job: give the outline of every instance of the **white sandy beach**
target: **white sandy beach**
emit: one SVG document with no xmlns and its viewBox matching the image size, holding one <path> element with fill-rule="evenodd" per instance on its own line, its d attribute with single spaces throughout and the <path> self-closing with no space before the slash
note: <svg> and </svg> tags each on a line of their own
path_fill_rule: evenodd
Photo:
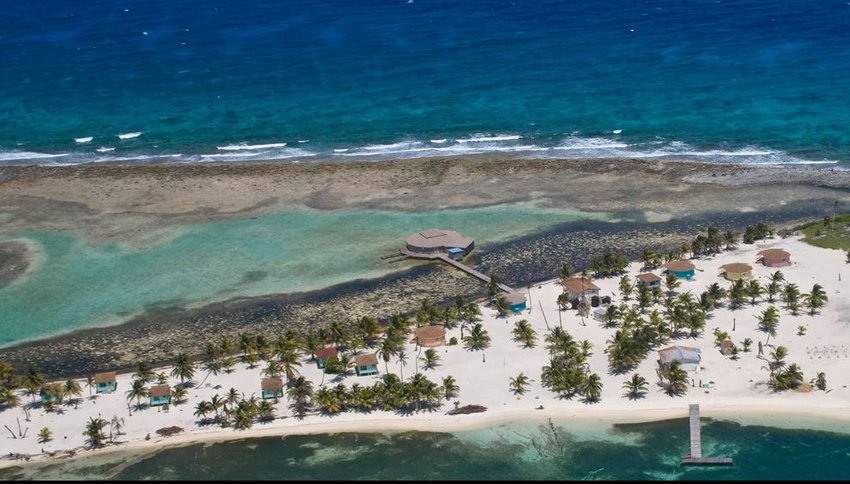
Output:
<svg viewBox="0 0 850 484">
<path fill-rule="evenodd" d="M 460 385 L 459 395 L 434 412 L 422 412 L 407 416 L 378 411 L 367 414 L 350 412 L 331 417 L 310 414 L 302 420 L 294 418 L 285 398 L 276 407 L 278 418 L 269 423 L 256 423 L 251 430 L 239 431 L 214 425 L 199 427 L 193 413 L 196 404 L 217 394 L 222 396 L 232 387 L 248 396 L 260 393 L 261 365 L 252 370 L 240 361 L 231 373 L 208 377 L 205 383 L 189 389 L 188 400 L 165 411 L 156 407 L 129 411 L 125 393 L 131 383 L 131 374 L 118 375 L 118 391 L 89 400 L 86 386 L 78 407 L 62 404 L 60 412 L 46 413 L 40 406 L 30 410 L 31 421 L 26 422 L 22 407 L 0 411 L 0 422 L 17 432 L 18 422 L 28 430 L 25 438 L 15 438 L 4 428 L 0 445 L 0 455 L 19 454 L 35 455 L 57 451 L 80 450 L 86 445 L 83 429 L 91 416 L 111 420 L 116 416 L 124 421 L 123 434 L 114 439 L 121 444 L 97 452 L 134 447 L 154 448 L 198 441 L 213 441 L 271 435 L 397 430 L 450 431 L 481 427 L 504 421 L 550 417 L 606 420 L 621 423 L 686 417 L 689 403 L 700 403 L 703 416 L 724 417 L 782 415 L 850 420 L 850 374 L 845 370 L 850 364 L 850 301 L 843 294 L 850 290 L 850 269 L 842 251 L 817 248 L 795 239 L 774 238 L 728 251 L 714 257 L 694 260 L 697 270 L 695 279 L 683 282 L 677 292 L 691 291 L 696 297 L 713 281 L 726 288 L 731 284 L 720 276 L 719 266 L 732 262 L 745 262 L 753 265 L 753 276 L 766 286 L 768 276 L 778 269 L 755 264 L 757 251 L 778 246 L 791 253 L 792 266 L 780 268 L 788 282 L 796 283 L 802 292 L 808 292 L 815 282 L 824 286 L 830 302 L 812 317 L 805 309 L 795 317 L 775 302 L 781 316 L 777 336 L 769 341 L 771 346 L 783 345 L 790 350 L 785 362 L 800 364 L 807 382 L 820 371 L 826 374 L 828 392 L 775 392 L 768 388 L 767 360 L 757 358 L 757 343 L 767 338 L 757 327 L 756 316 L 768 306 L 765 295 L 754 307 L 748 303 L 732 312 L 726 304 L 713 312 L 699 338 L 682 338 L 669 343 L 702 348 L 702 369 L 692 376 L 696 382 L 712 382 L 709 388 L 690 387 L 684 396 L 670 397 L 658 386 L 656 352 L 652 352 L 635 370 L 651 383 L 644 399 L 628 400 L 621 385 L 632 374 L 610 375 L 604 349 L 616 328 L 606 328 L 591 318 L 580 319 L 574 310 L 561 311 L 560 324 L 556 300 L 563 288 L 554 280 L 530 288 L 530 311 L 500 319 L 492 308 L 482 307 L 482 322 L 493 341 L 485 351 L 468 351 L 461 345 L 439 347 L 441 365 L 422 372 L 435 382 L 451 374 Z M 549 359 L 541 338 L 547 333 L 547 321 L 550 328 L 559 324 L 576 339 L 593 342 L 590 369 L 601 376 L 604 385 L 600 402 L 587 404 L 578 396 L 566 401 L 540 385 L 540 371 Z M 737 361 L 722 355 L 714 344 L 713 327 L 729 332 L 739 349 L 745 337 L 754 339 L 752 351 L 740 353 Z M 515 321 L 526 318 L 538 333 L 538 346 L 523 350 L 510 336 Z M 449 416 L 444 413 L 454 407 L 454 402 L 484 405 L 489 409 L 482 414 Z M 522 372 L 532 380 L 527 393 L 517 396 L 509 390 L 508 379 Z M 329 374 L 324 384 L 369 385 L 381 375 L 368 377 L 348 376 L 340 380 Z M 616 303 L 622 302 L 616 277 L 593 281 Z M 306 356 L 300 372 L 318 388 L 323 374 Z M 406 350 L 410 357 L 402 372 L 407 379 L 415 373 L 415 355 L 420 353 L 411 342 Z M 154 431 L 169 426 L 180 426 L 184 433 L 162 439 Z M 36 433 L 45 426 L 53 432 L 53 440 L 39 444 Z M 639 274 L 641 263 L 632 263 L 628 270 L 632 276 Z M 397 360 L 390 361 L 389 372 L 402 373 Z M 460 337 L 460 328 L 448 330 L 445 338 Z M 17 461 L 6 458 L 0 462 L 0 467 L 14 465 Z M 198 369 L 194 381 L 204 381 L 205 373 Z M 808 327 L 804 336 L 796 334 L 799 324 Z M 379 361 L 380 374 L 385 373 L 385 364 Z M 31 397 L 22 396 L 22 403 L 32 402 Z M 171 377 L 172 386 L 180 382 Z"/>
</svg>

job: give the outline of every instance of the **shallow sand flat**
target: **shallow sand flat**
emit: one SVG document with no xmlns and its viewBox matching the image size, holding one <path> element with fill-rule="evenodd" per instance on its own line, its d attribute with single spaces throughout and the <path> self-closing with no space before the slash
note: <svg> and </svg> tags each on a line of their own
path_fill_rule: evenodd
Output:
<svg viewBox="0 0 850 484">
<path fill-rule="evenodd" d="M 24 439 L 3 438 L 0 455 L 12 452 L 32 454 L 77 448 L 84 444 L 80 429 L 88 417 L 100 415 L 108 420 L 115 416 L 124 419 L 126 435 L 119 436 L 123 449 L 266 435 L 412 429 L 423 430 L 462 430 L 510 420 L 545 417 L 595 419 L 616 422 L 635 422 L 686 416 L 688 403 L 699 403 L 704 417 L 733 417 L 766 414 L 805 418 L 818 416 L 846 421 L 850 404 L 850 378 L 844 370 L 850 360 L 850 326 L 846 316 L 850 303 L 843 296 L 850 288 L 843 252 L 813 247 L 792 238 L 767 240 L 696 261 L 697 278 L 684 282 L 679 291 L 701 292 L 711 282 L 725 283 L 718 275 L 720 265 L 742 261 L 754 265 L 753 275 L 763 283 L 775 269 L 753 264 L 759 250 L 780 246 L 791 252 L 793 265 L 781 269 L 787 279 L 807 292 L 815 281 L 823 285 L 831 301 L 815 316 L 804 312 L 795 317 L 781 308 L 778 334 L 769 343 L 788 347 L 787 363 L 799 363 L 807 381 L 819 371 L 826 373 L 829 392 L 773 392 L 767 387 L 768 373 L 765 360 L 757 358 L 756 350 L 740 353 L 738 361 L 720 355 L 710 330 L 716 326 L 730 333 L 737 344 L 746 337 L 763 342 L 766 335 L 757 328 L 756 315 L 770 305 L 763 300 L 733 311 L 726 307 L 717 308 L 707 323 L 706 330 L 696 338 L 685 337 L 670 343 L 702 348 L 702 369 L 693 379 L 714 382 L 709 389 L 691 388 L 683 397 L 670 397 L 656 385 L 654 352 L 634 370 L 651 382 L 646 397 L 633 401 L 623 396 L 622 383 L 629 375 L 610 375 L 603 347 L 615 330 L 590 319 L 582 321 L 573 310 L 561 312 L 561 323 L 574 338 L 593 342 L 590 369 L 601 376 L 604 384 L 601 401 L 589 405 L 580 398 L 562 399 L 539 384 L 540 368 L 548 362 L 543 344 L 531 349 L 520 348 L 509 335 L 515 321 L 526 318 L 541 336 L 559 320 L 555 301 L 562 288 L 554 281 L 529 287 L 533 311 L 500 319 L 491 308 L 483 307 L 483 323 L 493 339 L 491 348 L 473 353 L 460 346 L 438 348 L 443 364 L 423 373 L 434 381 L 452 374 L 462 388 L 457 399 L 462 404 L 480 404 L 489 408 L 483 415 L 445 416 L 452 403 L 445 404 L 440 411 L 401 416 L 385 412 L 367 414 L 347 413 L 331 418 L 312 414 L 303 420 L 294 419 L 284 401 L 275 406 L 281 419 L 243 432 L 213 427 L 198 428 L 192 413 L 196 403 L 234 388 L 248 395 L 258 393 L 261 367 L 250 369 L 240 362 L 232 373 L 205 378 L 203 373 L 196 375 L 197 386 L 189 391 L 188 401 L 165 412 L 152 407 L 129 413 L 123 392 L 130 386 L 130 374 L 119 375 L 117 393 L 83 400 L 77 409 L 65 405 L 62 414 L 45 414 L 41 409 L 31 410 L 30 434 Z M 521 397 L 508 391 L 508 378 L 522 372 L 532 379 L 529 390 Z M 402 368 L 394 358 L 389 364 L 389 371 L 408 378 L 415 370 L 416 347 L 409 343 L 410 362 Z M 597 279 L 602 295 L 611 295 L 619 303 L 618 278 Z M 323 376 L 306 357 L 300 372 L 318 386 Z M 338 379 L 327 375 L 323 383 L 370 384 L 376 377 L 349 377 Z M 154 430 L 173 425 L 181 426 L 187 433 L 177 437 L 157 438 Z M 54 431 L 54 441 L 38 444 L 32 430 L 45 426 Z M 24 416 L 19 408 L 0 412 L 0 422 L 15 428 L 15 418 Z M 797 336 L 797 325 L 808 326 L 805 336 Z M 631 275 L 639 273 L 639 263 L 630 265 Z M 458 328 L 448 331 L 447 337 L 460 336 Z M 382 374 L 387 368 L 382 360 L 378 366 Z M 2 465 L 15 465 L 10 459 Z"/>
</svg>

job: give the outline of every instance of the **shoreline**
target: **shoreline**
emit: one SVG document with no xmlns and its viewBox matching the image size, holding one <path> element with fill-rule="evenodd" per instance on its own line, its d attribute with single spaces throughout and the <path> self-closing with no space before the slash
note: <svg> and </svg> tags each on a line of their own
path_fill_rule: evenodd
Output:
<svg viewBox="0 0 850 484">
<path fill-rule="evenodd" d="M 255 427 L 240 433 L 231 429 L 219 429 L 207 432 L 183 433 L 173 436 L 120 442 L 95 449 L 82 447 L 48 454 L 34 454 L 18 459 L 11 459 L 7 456 L 0 457 L 0 469 L 22 466 L 57 463 L 97 456 L 103 457 L 122 452 L 138 452 L 128 464 L 170 449 L 202 444 L 215 444 L 275 437 L 319 435 L 331 435 L 343 433 L 392 433 L 405 432 L 456 433 L 478 430 L 510 423 L 521 423 L 552 419 L 556 424 L 574 421 L 586 423 L 604 423 L 612 425 L 647 424 L 676 419 L 686 420 L 688 416 L 687 401 L 680 405 L 636 409 L 598 409 L 594 408 L 527 410 L 512 409 L 460 416 L 449 416 L 444 413 L 364 420 L 356 418 L 345 419 L 345 415 L 336 417 L 334 421 L 298 423 L 294 425 L 265 428 Z M 746 403 L 734 402 L 718 404 L 700 403 L 701 419 L 726 420 L 746 426 L 765 426 L 775 428 L 829 432 L 850 435 L 850 405 L 814 407 L 810 405 L 779 403 L 770 407 L 770 414 L 765 414 L 764 402 L 741 399 Z M 824 428 L 810 428 L 811 421 L 801 423 L 800 419 L 816 419 Z M 848 424 L 847 428 L 837 429 L 832 424 Z M 295 417 L 286 417 L 291 422 Z"/>
</svg>

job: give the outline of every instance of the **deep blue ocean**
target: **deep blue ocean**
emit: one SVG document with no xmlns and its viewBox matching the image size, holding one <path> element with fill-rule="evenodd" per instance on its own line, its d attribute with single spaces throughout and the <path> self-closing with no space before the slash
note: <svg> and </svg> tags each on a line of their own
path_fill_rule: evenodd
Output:
<svg viewBox="0 0 850 484">
<path fill-rule="evenodd" d="M 5 1 L 0 9 L 0 163 L 73 163 L 99 161 L 189 162 L 272 159 L 297 162 L 319 159 L 395 158 L 492 152 L 541 157 L 586 157 L 613 156 L 743 163 L 850 163 L 850 4 L 846 1 L 760 0 L 538 1 L 360 0 L 331 1 L 177 2 L 162 0 Z"/>
</svg>

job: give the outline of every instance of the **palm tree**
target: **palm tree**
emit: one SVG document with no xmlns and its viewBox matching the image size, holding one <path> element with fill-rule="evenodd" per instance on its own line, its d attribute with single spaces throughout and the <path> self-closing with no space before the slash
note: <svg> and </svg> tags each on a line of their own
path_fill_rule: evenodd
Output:
<svg viewBox="0 0 850 484">
<path fill-rule="evenodd" d="M 302 342 L 302 346 L 305 351 L 311 355 L 311 361 L 315 361 L 315 352 L 322 347 L 323 343 L 322 340 L 315 332 L 311 331 L 306 336 Z"/>
<path fill-rule="evenodd" d="M 202 401 L 197 404 L 195 408 L 194 415 L 195 416 L 203 420 L 206 420 L 208 414 L 215 410 L 213 406 L 210 402 L 206 401 Z"/>
<path fill-rule="evenodd" d="M 743 351 L 748 353 L 753 342 L 751 338 L 747 337 L 742 341 Z"/>
<path fill-rule="evenodd" d="M 735 309 L 741 306 L 745 301 L 747 294 L 747 288 L 744 284 L 744 282 L 741 278 L 733 282 L 728 294 L 729 299 L 731 308 Z"/>
<path fill-rule="evenodd" d="M 681 364 L 678 360 L 674 360 L 668 365 L 666 372 L 668 381 L 667 388 L 667 393 L 670 395 L 679 395 L 687 391 L 688 383 L 688 379 L 687 372 L 681 368 Z"/>
<path fill-rule="evenodd" d="M 287 383 L 291 382 L 299 373 L 297 369 L 301 364 L 297 351 L 293 348 L 289 348 L 278 354 L 278 360 L 287 378 Z"/>
<path fill-rule="evenodd" d="M 45 443 L 51 440 L 52 440 L 52 433 L 49 428 L 45 427 L 38 432 L 38 442 L 41 443 Z"/>
<path fill-rule="evenodd" d="M 309 408 L 313 393 L 312 383 L 304 378 L 303 376 L 298 376 L 287 390 L 287 396 L 293 403 L 294 412 L 299 419 L 303 419 L 306 413 Z"/>
<path fill-rule="evenodd" d="M 603 385 L 601 379 L 598 374 L 594 373 L 586 377 L 581 385 L 580 391 L 584 395 L 586 402 L 593 402 L 598 401 L 601 395 Z"/>
<path fill-rule="evenodd" d="M 398 354 L 398 345 L 397 341 L 393 338 L 386 337 L 382 342 L 376 354 L 384 360 L 385 364 L 386 373 L 389 373 L 388 367 L 388 363 L 391 358 Z"/>
<path fill-rule="evenodd" d="M 400 367 L 400 374 L 402 381 L 403 379 L 403 369 L 407 362 L 407 353 L 403 350 L 401 350 L 397 352 L 397 357 Z"/>
<path fill-rule="evenodd" d="M 648 384 L 645 378 L 635 372 L 630 379 L 624 382 L 623 387 L 625 389 L 628 391 L 630 399 L 635 399 L 640 398 L 642 394 L 646 392 L 648 388 Z"/>
<path fill-rule="evenodd" d="M 20 397 L 11 389 L 0 385 L 0 405 L 1 405 L 7 408 L 12 408 L 18 406 L 20 403 Z"/>
<path fill-rule="evenodd" d="M 189 391 L 183 386 L 175 386 L 172 390 L 171 395 L 176 405 L 184 402 Z"/>
<path fill-rule="evenodd" d="M 523 394 L 527 389 L 529 382 L 529 378 L 523 373 L 521 373 L 515 377 L 511 377 L 509 382 L 509 386 L 512 391 L 516 394 Z"/>
<path fill-rule="evenodd" d="M 773 361 L 771 365 L 774 369 L 781 368 L 784 364 L 784 358 L 788 355 L 788 351 L 786 347 L 782 346 L 777 346 L 770 354 L 770 356 Z"/>
<path fill-rule="evenodd" d="M 499 294 L 494 301 L 494 306 L 497 312 L 500 317 L 504 317 L 508 315 L 511 310 L 507 298 L 503 295 Z"/>
<path fill-rule="evenodd" d="M 281 365 L 279 361 L 275 360 L 269 360 L 266 365 L 266 366 L 261 372 L 264 376 L 269 377 L 276 377 L 282 374 L 283 370 Z"/>
<path fill-rule="evenodd" d="M 737 232 L 729 230 L 724 233 L 724 241 L 726 244 L 726 250 L 729 250 L 736 246 L 739 240 Z"/>
<path fill-rule="evenodd" d="M 491 299 L 497 296 L 500 290 L 499 285 L 501 283 L 501 279 L 494 273 L 489 273 L 489 280 L 487 288 L 487 297 Z"/>
<path fill-rule="evenodd" d="M 460 389 L 455 380 L 452 376 L 445 376 L 442 381 L 445 398 L 449 399 L 453 396 L 455 396 Z"/>
<path fill-rule="evenodd" d="M 145 384 L 149 383 L 155 379 L 156 375 L 151 365 L 144 361 L 138 363 L 137 371 L 133 374 L 133 378 L 141 381 Z"/>
<path fill-rule="evenodd" d="M 799 309 L 799 303 L 800 293 L 799 289 L 797 285 L 793 283 L 787 283 L 783 288 L 783 290 L 781 294 L 782 298 L 786 305 L 786 308 L 790 310 L 792 314 L 796 315 Z"/>
<path fill-rule="evenodd" d="M 430 348 L 425 351 L 423 358 L 421 358 L 424 368 L 428 369 L 432 369 L 439 365 L 440 358 L 436 350 Z"/>
<path fill-rule="evenodd" d="M 517 342 L 522 342 L 525 348 L 532 348 L 535 346 L 536 336 L 536 331 L 532 328 L 527 320 L 523 319 L 524 320 L 517 321 L 513 330 L 512 329 L 513 340 Z"/>
<path fill-rule="evenodd" d="M 182 352 L 177 355 L 175 363 L 170 373 L 171 376 L 181 379 L 180 380 L 182 386 L 186 380 L 190 380 L 193 378 L 195 369 L 194 365 L 186 352 Z"/>
<path fill-rule="evenodd" d="M 747 291 L 748 295 L 751 299 L 751 305 L 755 305 L 756 299 L 764 294 L 764 290 L 760 284 L 757 280 L 753 279 L 754 280 L 750 280 L 749 284 L 747 287 Z"/>
<path fill-rule="evenodd" d="M 667 272 L 665 280 L 665 286 L 667 289 L 669 295 L 674 294 L 676 288 L 681 287 L 681 282 L 676 275 L 672 272 Z"/>
<path fill-rule="evenodd" d="M 202 362 L 202 368 L 208 372 L 201 384 L 211 375 L 218 375 L 222 370 L 222 365 L 220 359 L 220 351 L 213 343 L 208 343 L 205 352 Z"/>
<path fill-rule="evenodd" d="M 79 397 L 82 393 L 82 389 L 79 383 L 72 379 L 68 379 L 65 383 L 63 389 L 63 394 L 68 396 L 75 397 Z M 75 403 L 75 409 L 79 401 L 77 398 L 72 399 Z"/>
<path fill-rule="evenodd" d="M 721 305 L 722 300 L 727 297 L 727 291 L 723 288 L 716 282 L 715 282 L 708 286 L 709 287 L 705 290 L 717 306 Z"/>
<path fill-rule="evenodd" d="M 257 407 L 257 415 L 260 421 L 265 422 L 269 421 L 274 420 L 276 411 L 274 405 L 267 400 L 263 400 Z"/>
<path fill-rule="evenodd" d="M 619 289 L 625 301 L 629 299 L 634 289 L 634 286 L 631 281 L 629 275 L 623 275 L 619 282 Z"/>
<path fill-rule="evenodd" d="M 89 399 L 93 399 L 94 398 L 92 392 L 92 391 L 96 386 L 95 380 L 94 376 L 90 375 L 86 377 L 86 380 L 85 384 L 89 391 Z"/>
<path fill-rule="evenodd" d="M 324 413 L 331 414 L 336 414 L 342 411 L 342 403 L 338 397 L 337 393 L 332 389 L 328 387 L 323 387 L 315 392 L 315 403 Z"/>
<path fill-rule="evenodd" d="M 804 302 L 810 310 L 810 314 L 814 315 L 817 310 L 822 307 L 828 300 L 826 293 L 819 284 L 814 284 L 814 285 L 810 293 L 803 295 Z"/>
<path fill-rule="evenodd" d="M 87 424 L 83 435 L 86 436 L 92 448 L 101 447 L 105 438 L 103 431 L 103 429 L 108 423 L 107 421 L 101 418 L 96 418 L 90 417 L 90 420 Z"/>
<path fill-rule="evenodd" d="M 483 329 L 482 323 L 476 323 L 472 328 L 469 335 L 462 339 L 468 350 L 480 350 L 489 347 L 491 339 L 487 331 Z"/>
<path fill-rule="evenodd" d="M 766 345 L 772 335 L 775 337 L 779 322 L 779 316 L 778 312 L 774 306 L 770 306 L 763 311 L 761 315 L 756 317 L 759 321 L 759 326 L 764 332 L 768 333 L 768 337 L 765 343 Z"/>
<path fill-rule="evenodd" d="M 138 379 L 133 381 L 131 387 L 125 394 L 128 401 L 136 399 L 137 403 L 137 409 L 141 409 L 141 398 L 144 398 L 148 396 L 148 391 L 143 380 Z"/>
<path fill-rule="evenodd" d="M 32 364 L 30 364 L 26 373 L 17 377 L 17 386 L 25 389 L 29 395 L 31 395 L 35 402 L 35 396 L 39 391 L 41 387 L 46 381 L 46 377 Z"/>
</svg>

